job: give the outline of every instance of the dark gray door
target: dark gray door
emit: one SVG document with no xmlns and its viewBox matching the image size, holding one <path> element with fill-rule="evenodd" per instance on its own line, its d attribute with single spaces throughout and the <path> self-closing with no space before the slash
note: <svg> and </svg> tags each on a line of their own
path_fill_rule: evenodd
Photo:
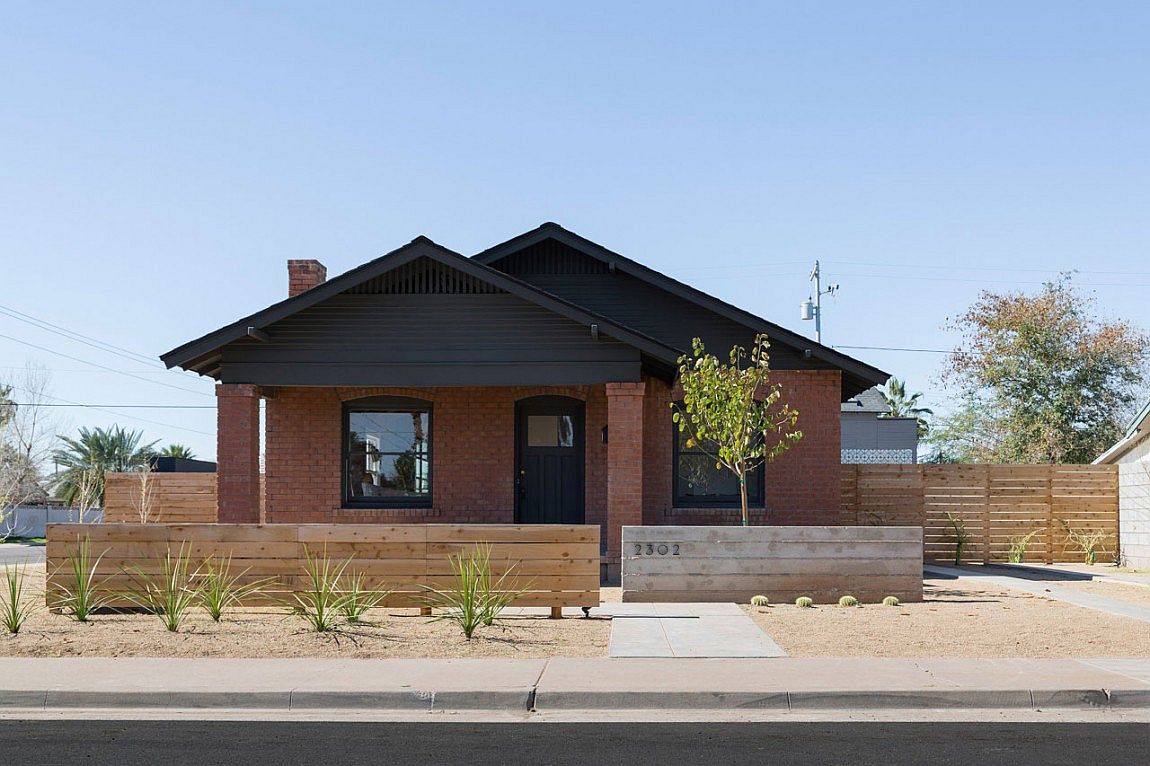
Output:
<svg viewBox="0 0 1150 766">
<path fill-rule="evenodd" d="M 516 504 L 517 523 L 583 524 L 585 519 L 584 496 L 584 462 L 585 448 L 584 402 L 566 397 L 548 396 L 520 400 L 516 406 Z"/>
</svg>

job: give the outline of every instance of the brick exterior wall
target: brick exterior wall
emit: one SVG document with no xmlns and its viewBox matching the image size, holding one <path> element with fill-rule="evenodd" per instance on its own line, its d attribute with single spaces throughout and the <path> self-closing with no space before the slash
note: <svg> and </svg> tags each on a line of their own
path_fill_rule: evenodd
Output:
<svg viewBox="0 0 1150 766">
<path fill-rule="evenodd" d="M 782 385 L 782 400 L 799 411 L 798 427 L 804 434 L 802 440 L 766 468 L 765 483 L 766 510 L 751 510 L 751 524 L 804 525 L 837 524 L 840 504 L 840 408 L 841 376 L 838 371 L 803 371 L 781 370 L 772 372 L 772 380 Z M 661 381 L 653 381 L 645 408 L 645 451 L 644 524 L 739 524 L 741 519 L 738 509 L 694 509 L 673 507 L 673 456 L 671 414 L 672 388 Z"/>
<path fill-rule="evenodd" d="M 324 283 L 326 279 L 326 268 L 319 260 L 288 260 L 287 264 L 289 280 L 289 288 L 288 293 L 289 297 L 293 297 Z"/>
<path fill-rule="evenodd" d="M 218 519 L 219 523 L 260 523 L 260 503 L 261 487 L 259 465 L 259 388 L 253 385 L 243 384 L 218 384 L 216 388 L 217 402 L 217 497 Z"/>
<path fill-rule="evenodd" d="M 671 387 L 661 380 L 649 379 L 640 384 L 610 384 L 606 386 L 439 388 L 279 388 L 266 405 L 265 515 L 268 522 L 380 522 L 509 523 L 514 521 L 515 401 L 534 395 L 562 395 L 586 402 L 585 506 L 587 523 L 601 524 L 611 557 L 618 557 L 618 544 L 608 523 L 608 507 L 614 507 L 621 523 L 666 524 L 736 524 L 739 520 L 738 510 L 680 509 L 672 508 L 672 462 Z M 431 509 L 341 509 L 342 401 L 379 394 L 412 397 L 432 401 L 432 461 L 433 505 Z M 783 385 L 783 399 L 799 411 L 803 441 L 766 469 L 767 511 L 752 511 L 753 524 L 836 524 L 839 505 L 839 417 L 840 383 L 838 371 L 775 371 L 772 377 Z M 221 456 L 225 433 L 242 435 L 245 430 L 221 415 Z M 610 421 L 609 444 L 603 444 L 601 432 Z M 637 449 L 643 460 L 632 457 Z"/>
<path fill-rule="evenodd" d="M 606 397 L 602 386 L 566 387 L 390 388 L 277 388 L 275 397 L 266 402 L 266 517 L 269 522 L 313 523 L 322 522 L 356 522 L 510 523 L 514 522 L 515 401 L 540 394 L 566 396 L 585 401 L 586 438 L 585 501 L 587 523 L 606 524 L 606 449 L 600 434 L 606 422 Z M 342 401 L 364 397 L 385 395 L 419 398 L 432 402 L 432 509 L 342 509 Z"/>
</svg>

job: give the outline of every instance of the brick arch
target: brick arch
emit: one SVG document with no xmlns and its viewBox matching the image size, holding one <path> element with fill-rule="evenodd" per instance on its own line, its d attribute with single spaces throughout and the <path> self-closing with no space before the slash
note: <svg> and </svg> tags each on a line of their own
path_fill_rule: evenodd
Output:
<svg viewBox="0 0 1150 766">
<path fill-rule="evenodd" d="M 561 396 L 585 402 L 589 399 L 589 391 L 587 386 L 559 386 L 549 387 L 539 386 L 537 387 L 518 387 L 512 390 L 512 394 L 514 401 L 540 396 Z"/>
<path fill-rule="evenodd" d="M 345 402 L 358 399 L 379 396 L 392 396 L 419 399 L 434 402 L 437 389 L 433 388 L 368 387 L 357 387 L 355 388 L 337 388 L 336 392 L 341 402 Z"/>
</svg>

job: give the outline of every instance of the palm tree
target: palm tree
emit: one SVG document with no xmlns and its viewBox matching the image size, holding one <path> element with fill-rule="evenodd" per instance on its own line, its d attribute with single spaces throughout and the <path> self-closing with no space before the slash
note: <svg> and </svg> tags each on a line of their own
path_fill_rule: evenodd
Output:
<svg viewBox="0 0 1150 766">
<path fill-rule="evenodd" d="M 158 454 L 162 457 L 185 459 L 190 460 L 195 458 L 194 454 L 188 446 L 176 443 L 172 443 L 163 448 Z"/>
<path fill-rule="evenodd" d="M 932 409 L 920 406 L 919 401 L 922 396 L 921 391 L 908 396 L 904 380 L 893 377 L 888 382 L 885 390 L 879 389 L 886 403 L 890 407 L 890 411 L 880 417 L 899 418 L 915 418 L 918 423 L 918 436 L 923 439 L 928 433 L 930 427 L 926 417 L 934 414 Z"/>
<path fill-rule="evenodd" d="M 54 451 L 53 459 L 59 468 L 54 478 L 54 492 L 68 504 L 73 504 L 80 493 L 85 473 L 94 474 L 98 483 L 98 493 L 102 503 L 104 476 L 106 471 L 121 472 L 135 470 L 148 463 L 155 454 L 154 442 L 141 446 L 142 432 L 125 430 L 117 425 L 108 429 L 98 428 L 80 428 L 78 438 L 60 437 L 65 447 Z"/>
</svg>

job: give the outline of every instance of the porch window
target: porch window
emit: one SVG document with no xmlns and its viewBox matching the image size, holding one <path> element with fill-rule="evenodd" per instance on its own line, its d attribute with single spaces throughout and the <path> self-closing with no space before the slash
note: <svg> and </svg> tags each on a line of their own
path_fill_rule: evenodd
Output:
<svg viewBox="0 0 1150 766">
<path fill-rule="evenodd" d="M 688 434 L 680 432 L 677 424 L 673 424 L 674 464 L 674 503 L 676 507 L 741 508 L 738 480 L 734 473 L 725 468 L 716 468 L 716 460 L 707 453 L 715 454 L 714 447 L 687 446 Z M 764 489 L 763 472 L 760 468 L 747 475 L 748 506 L 755 508 L 764 508 Z"/>
<path fill-rule="evenodd" d="M 431 403 L 421 400 L 391 397 L 374 397 L 345 403 L 343 423 L 344 458 L 344 505 L 352 507 L 430 507 L 432 486 L 431 469 Z"/>
</svg>

